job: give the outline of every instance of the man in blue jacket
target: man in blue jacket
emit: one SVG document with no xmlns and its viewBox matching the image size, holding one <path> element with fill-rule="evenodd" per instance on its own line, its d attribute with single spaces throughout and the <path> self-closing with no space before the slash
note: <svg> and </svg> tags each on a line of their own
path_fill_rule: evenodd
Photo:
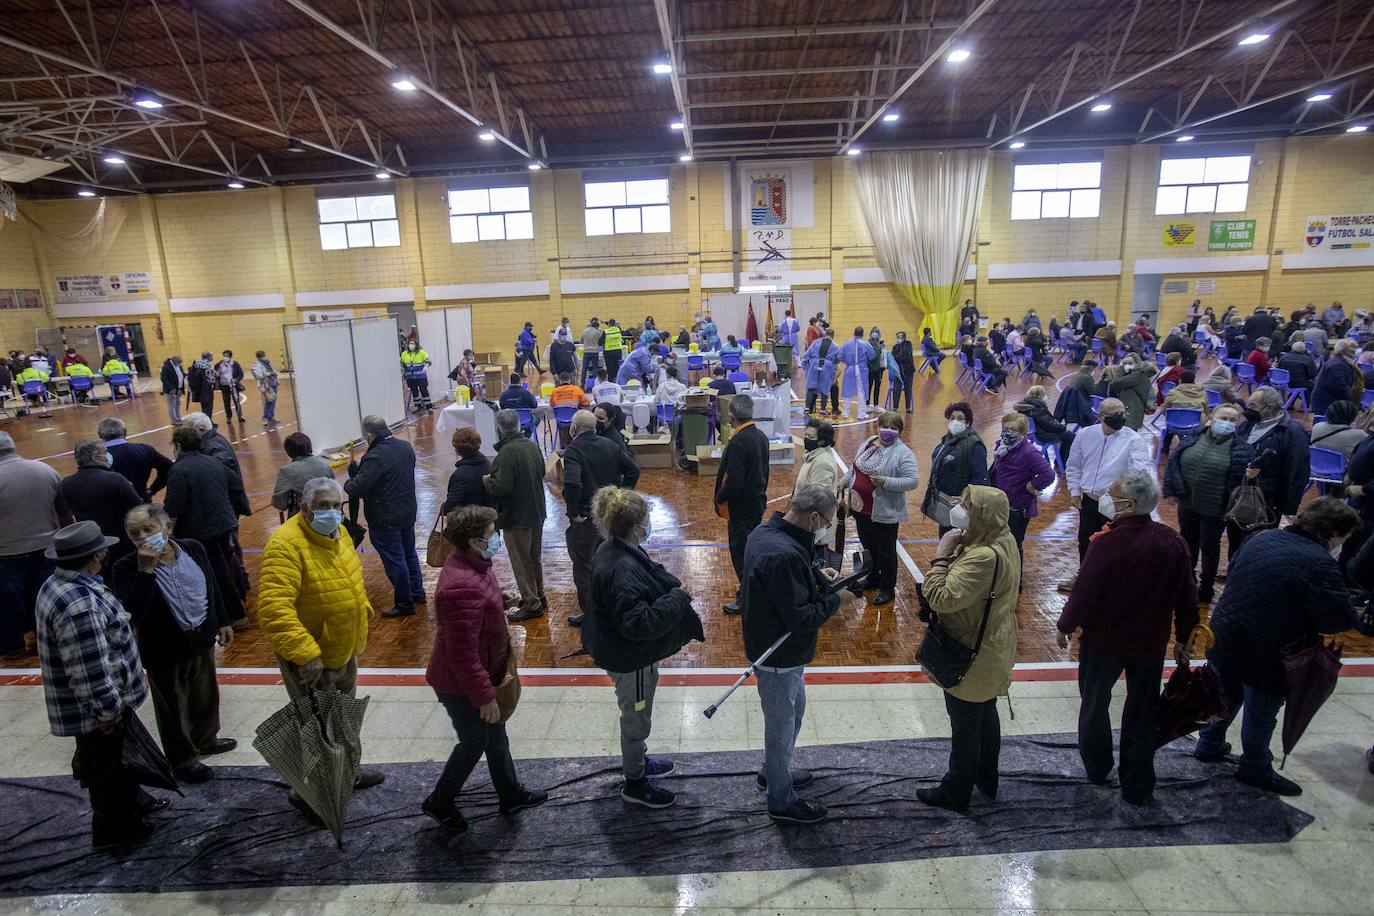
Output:
<svg viewBox="0 0 1374 916">
<path fill-rule="evenodd" d="M 370 415 L 362 420 L 362 430 L 369 447 L 361 462 L 350 462 L 348 479 L 343 486 L 350 499 L 362 499 L 371 542 L 378 554 L 394 590 L 395 602 L 393 607 L 380 613 L 387 618 L 413 616 L 416 605 L 427 603 L 415 543 L 415 525 L 417 510 L 415 479 L 416 456 L 410 444 L 393 436 L 388 424 L 380 416 Z"/>
</svg>

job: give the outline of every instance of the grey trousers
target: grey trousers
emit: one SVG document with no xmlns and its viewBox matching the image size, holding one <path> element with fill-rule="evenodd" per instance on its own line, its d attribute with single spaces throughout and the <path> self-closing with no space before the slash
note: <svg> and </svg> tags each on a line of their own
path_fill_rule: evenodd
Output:
<svg viewBox="0 0 1374 916">
<path fill-rule="evenodd" d="M 173 424 L 181 422 L 181 392 L 163 394 L 167 404 L 169 419 Z"/>
<path fill-rule="evenodd" d="M 325 668 L 321 678 L 314 687 L 319 690 L 332 688 L 350 696 L 356 696 L 357 659 L 353 657 L 341 668 Z M 279 667 L 282 673 L 285 687 L 289 697 L 294 700 L 307 695 L 307 690 L 301 679 L 298 665 L 278 656 Z"/>
<path fill-rule="evenodd" d="M 625 673 L 607 672 L 614 684 L 615 693 L 620 713 L 620 737 L 623 771 L 628 782 L 644 778 L 647 749 L 647 739 L 651 731 L 652 705 L 658 679 L 658 667 L 656 663 L 639 670 Z M 642 699 L 643 709 L 635 709 Z"/>
<path fill-rule="evenodd" d="M 542 528 L 507 528 L 502 533 L 522 601 L 521 606 L 524 610 L 539 609 L 544 599 L 544 585 L 542 565 Z"/>
</svg>

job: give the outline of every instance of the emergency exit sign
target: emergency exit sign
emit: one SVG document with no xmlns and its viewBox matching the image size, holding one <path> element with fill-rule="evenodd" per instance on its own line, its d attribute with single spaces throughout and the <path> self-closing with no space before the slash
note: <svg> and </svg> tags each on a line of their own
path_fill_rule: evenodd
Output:
<svg viewBox="0 0 1374 916">
<path fill-rule="evenodd" d="M 1252 250 L 1254 246 L 1256 220 L 1230 220 L 1228 221 L 1211 221 L 1208 242 L 1208 251 L 1235 251 Z"/>
</svg>

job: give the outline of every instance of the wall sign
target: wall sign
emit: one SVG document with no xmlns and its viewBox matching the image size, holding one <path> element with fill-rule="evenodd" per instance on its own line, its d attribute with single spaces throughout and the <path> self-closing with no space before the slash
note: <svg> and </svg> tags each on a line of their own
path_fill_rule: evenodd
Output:
<svg viewBox="0 0 1374 916">
<path fill-rule="evenodd" d="M 19 289 L 13 290 L 18 308 L 23 309 L 38 310 L 43 308 L 43 303 L 40 290 L 36 289 Z"/>
<path fill-rule="evenodd" d="M 1163 247 L 1191 247 L 1195 246 L 1197 223 L 1192 221 L 1168 222 L 1163 229 L 1162 241 Z"/>
<path fill-rule="evenodd" d="M 1233 251 L 1252 250 L 1254 246 L 1256 224 L 1256 220 L 1215 220 L 1211 222 L 1207 248 L 1211 251 Z"/>
<path fill-rule="evenodd" d="M 749 227 L 745 231 L 748 257 L 747 270 L 742 272 L 741 282 L 752 285 L 782 282 L 785 272 L 791 268 L 790 251 L 790 229 L 782 228 Z"/>
<path fill-rule="evenodd" d="M 1312 217 L 1308 220 L 1304 236 L 1306 248 L 1312 251 L 1328 251 L 1369 249 L 1374 241 L 1374 213 L 1340 215 Z"/>
<path fill-rule="evenodd" d="M 1217 279 L 1197 279 L 1194 284 L 1194 295 L 1199 296 L 1212 295 L 1216 294 L 1217 286 Z"/>
<path fill-rule="evenodd" d="M 0 310 L 12 310 L 18 307 L 16 298 L 13 290 L 0 290 Z"/>
<path fill-rule="evenodd" d="M 1165 280 L 1162 285 L 1162 293 L 1168 295 L 1187 294 L 1189 285 L 1188 280 Z"/>
<path fill-rule="evenodd" d="M 99 301 L 127 296 L 146 295 L 152 293 L 152 283 L 149 273 L 140 271 L 109 274 L 86 274 L 58 276 L 56 280 L 58 301 L 64 303 Z"/>
</svg>

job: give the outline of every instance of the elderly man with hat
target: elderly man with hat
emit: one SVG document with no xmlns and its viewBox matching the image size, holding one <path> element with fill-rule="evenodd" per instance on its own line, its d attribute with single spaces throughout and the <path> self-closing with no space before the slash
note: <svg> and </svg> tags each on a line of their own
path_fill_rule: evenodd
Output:
<svg viewBox="0 0 1374 916">
<path fill-rule="evenodd" d="M 147 795 L 121 763 L 127 726 L 148 694 L 144 673 L 124 607 L 99 577 L 102 562 L 118 539 L 104 535 L 96 522 L 84 521 L 58 529 L 44 555 L 55 562 L 56 569 L 39 591 L 36 611 L 38 647 L 49 726 L 54 735 L 76 738 L 73 774 L 89 792 L 92 809 L 92 844 L 97 849 L 141 842 L 154 831 L 143 816 L 168 805 Z"/>
</svg>

